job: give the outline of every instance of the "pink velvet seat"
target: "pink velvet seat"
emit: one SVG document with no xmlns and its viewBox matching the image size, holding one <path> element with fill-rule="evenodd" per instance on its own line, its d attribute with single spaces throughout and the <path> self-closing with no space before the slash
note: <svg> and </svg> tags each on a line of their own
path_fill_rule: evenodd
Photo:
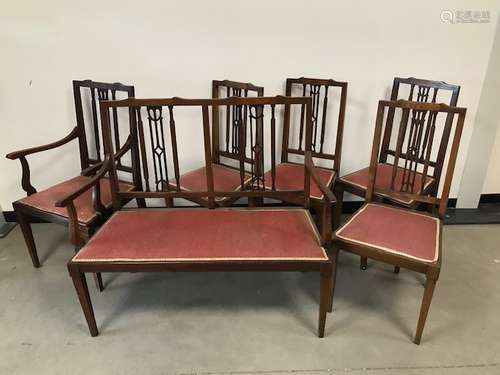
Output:
<svg viewBox="0 0 500 375">
<path fill-rule="evenodd" d="M 334 235 L 344 241 L 360 245 L 365 245 L 381 251 L 427 263 L 433 263 L 438 260 L 439 250 L 440 223 L 439 219 L 416 211 L 379 204 L 369 203 L 356 212 Z"/>
<path fill-rule="evenodd" d="M 299 164 L 285 163 L 276 165 L 276 181 L 275 179 L 276 190 L 286 191 L 287 190 L 302 190 L 304 187 L 304 166 Z M 334 179 L 336 173 L 332 170 L 316 167 L 319 176 L 324 183 L 329 187 Z M 323 194 L 311 177 L 310 188 L 310 197 L 314 199 L 323 199 Z M 266 187 L 270 188 L 272 181 L 272 171 L 267 171 L 264 176 Z"/>
<path fill-rule="evenodd" d="M 366 191 L 368 185 L 369 173 L 369 169 L 368 167 L 339 178 L 341 181 L 347 184 L 353 185 L 361 189 Z M 379 163 L 377 166 L 377 173 L 375 185 L 375 188 L 384 189 L 390 189 L 392 180 L 393 166 L 389 164 Z M 422 174 L 417 174 L 415 178 L 415 182 L 414 186 L 415 190 L 413 193 L 417 194 L 421 194 Z M 414 200 L 392 197 L 390 199 L 405 205 L 413 205 Z M 398 168 L 395 182 L 396 186 L 400 186 L 402 181 L 403 173 L 403 168 Z M 434 180 L 432 177 L 427 176 L 424 188 L 424 190 L 428 188 Z"/>
<path fill-rule="evenodd" d="M 146 210 L 120 211 L 115 214 L 74 258 L 73 262 L 167 262 L 220 261 L 239 260 L 243 261 L 288 260 L 323 261 L 328 259 L 307 210 L 301 209 L 222 209 L 215 210 L 198 209 L 168 209 L 164 210 Z"/>
<path fill-rule="evenodd" d="M 241 183 L 239 170 L 234 169 L 217 164 L 212 164 L 213 168 L 214 190 L 222 192 L 227 191 L 237 191 L 241 189 Z M 205 167 L 202 167 L 184 174 L 180 176 L 180 186 L 182 191 L 194 191 L 196 192 L 207 191 L 207 180 Z M 169 181 L 171 187 L 176 187 L 175 178 Z M 218 197 L 214 200 L 221 202 L 229 198 L 222 197 Z M 250 182 L 250 176 L 246 176 L 245 183 Z"/>
<path fill-rule="evenodd" d="M 56 207 L 55 202 L 77 189 L 89 181 L 91 177 L 83 176 L 76 177 L 55 185 L 47 189 L 18 200 L 17 202 L 34 208 L 38 210 L 55 214 L 68 218 L 68 213 L 66 207 Z M 73 201 L 77 212 L 78 221 L 85 224 L 89 223 L 97 217 L 97 215 L 92 203 L 92 191 L 88 190 Z M 109 181 L 108 179 L 101 179 L 100 184 L 101 200 L 104 206 L 108 209 L 112 204 L 112 200 Z M 133 189 L 133 185 L 120 182 L 120 191 L 129 191 Z"/>
</svg>

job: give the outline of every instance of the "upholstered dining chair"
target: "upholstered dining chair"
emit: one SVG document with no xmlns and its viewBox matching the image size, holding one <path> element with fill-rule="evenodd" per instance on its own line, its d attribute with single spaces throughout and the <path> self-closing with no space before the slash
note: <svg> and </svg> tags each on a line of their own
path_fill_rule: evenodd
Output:
<svg viewBox="0 0 500 375">
<path fill-rule="evenodd" d="M 340 169 L 342 143 L 348 83 L 329 79 L 303 78 L 287 78 L 285 96 L 310 96 L 313 102 L 312 113 L 312 123 L 313 129 L 311 149 L 316 162 L 316 170 L 324 183 L 332 190 Z M 284 111 L 284 122 L 282 138 L 281 161 L 275 168 L 276 190 L 293 190 L 302 185 L 304 177 L 304 169 L 300 157 L 303 157 L 305 147 L 304 126 L 305 112 L 304 107 L 294 113 L 287 106 Z M 315 210 L 319 228 L 323 235 L 331 236 L 332 227 L 332 213 L 324 203 L 324 196 L 316 186 L 312 185 L 310 197 L 311 201 L 311 207 Z M 328 120 L 328 109 L 337 117 L 337 122 Z M 269 169 L 264 176 L 264 180 L 271 180 L 273 171 Z M 334 210 L 339 209 L 335 203 Z M 293 121 L 295 117 L 299 121 Z M 332 165 L 327 167 L 326 163 Z"/>
<path fill-rule="evenodd" d="M 80 81 L 74 80 L 73 88 L 76 117 L 76 125 L 68 135 L 55 142 L 40 146 L 9 153 L 6 157 L 13 160 L 18 159 L 22 167 L 22 187 L 28 196 L 14 202 L 13 207 L 20 226 L 34 267 L 39 268 L 40 264 L 31 227 L 31 223 L 36 219 L 68 226 L 68 212 L 65 208 L 55 207 L 55 202 L 69 193 L 85 185 L 102 166 L 104 153 L 101 149 L 102 139 L 102 132 L 99 119 L 99 104 L 101 100 L 116 99 L 134 96 L 134 87 L 117 83 L 109 83 L 95 82 L 88 80 Z M 74 140 L 78 140 L 81 174 L 68 180 L 56 184 L 42 191 L 37 192 L 30 181 L 30 168 L 26 156 L 32 156 L 44 151 L 55 149 Z M 112 212 L 112 203 L 109 179 L 102 179 L 99 184 L 91 191 L 87 191 L 76 197 L 73 208 L 78 219 L 77 231 L 81 234 L 78 238 L 82 238 L 86 241 Z M 136 187 L 140 187 L 141 181 L 136 169 L 122 161 L 122 157 L 131 150 L 132 165 L 138 156 L 136 145 L 133 139 L 135 132 L 129 121 L 125 128 L 127 139 L 123 141 L 124 135 L 120 136 L 120 130 L 124 130 L 120 123 L 119 117 L 115 113 L 112 122 L 117 168 L 120 172 L 132 175 L 131 182 L 120 182 L 120 190 L 129 191 Z M 99 274 L 97 281 L 102 290 L 102 281 Z M 84 109 L 90 106 L 90 114 Z M 76 245 L 83 246 L 83 240 Z M 90 117 L 89 121 L 85 120 Z"/>
<path fill-rule="evenodd" d="M 212 126 L 211 130 L 212 140 L 212 156 L 214 181 L 216 189 L 220 191 L 236 191 L 240 189 L 240 173 L 238 161 L 240 147 L 245 148 L 242 132 L 246 133 L 246 126 L 250 115 L 247 106 L 235 105 L 229 105 L 222 108 L 216 107 L 212 114 Z M 253 84 L 227 80 L 212 80 L 212 98 L 216 99 L 232 97 L 258 97 L 264 95 L 264 88 Z M 203 191 L 206 187 L 206 167 L 202 167 L 189 171 L 179 176 L 173 176 L 169 181 L 169 186 L 164 190 L 177 190 L 177 183 L 182 191 Z M 239 198 L 231 197 L 217 197 L 214 202 L 219 206 L 230 206 Z M 207 197 L 194 197 L 187 199 L 203 206 L 208 206 Z M 246 158 L 247 171 L 251 168 L 252 160 Z M 245 173 L 245 183 L 250 183 L 250 175 Z M 167 206 L 173 206 L 173 200 L 167 200 Z"/>
<path fill-rule="evenodd" d="M 390 100 L 406 99 L 411 101 L 437 103 L 438 102 L 447 103 L 451 106 L 456 106 L 461 86 L 450 84 L 440 81 L 436 81 L 413 78 L 403 78 L 395 77 L 393 84 Z M 431 156 L 430 165 L 433 171 L 424 180 L 421 174 L 417 173 L 415 177 L 420 183 L 416 183 L 414 193 L 428 193 L 432 196 L 436 196 L 442 173 L 442 168 L 447 152 L 448 141 L 451 127 L 450 122 L 453 116 L 449 114 L 442 132 L 433 134 L 435 151 Z M 393 128 L 394 110 L 389 107 L 382 143 L 375 185 L 380 188 L 387 189 L 391 183 L 394 157 L 396 153 L 397 135 Z M 335 193 L 338 200 L 335 222 L 339 225 L 344 191 L 365 198 L 368 184 L 369 166 L 340 177 L 335 187 Z M 375 192 L 375 198 L 391 204 L 414 209 L 418 208 L 422 203 L 412 199 L 397 197 L 392 197 Z M 363 270 L 367 268 L 367 260 L 362 257 L 360 266 Z M 419 122 L 418 113 L 412 113 L 411 122 Z M 403 169 L 398 169 L 396 179 L 402 179 Z M 404 153 L 400 153 L 399 158 L 403 159 L 408 156 Z M 395 267 L 395 273 L 399 272 L 399 268 Z M 422 165 L 421 160 L 415 161 Z M 424 160 L 422 154 L 420 159 Z M 421 136 L 428 136 L 427 133 Z"/>
<path fill-rule="evenodd" d="M 365 257 L 425 274 L 426 281 L 424 294 L 414 342 L 419 345 L 436 283 L 440 273 L 442 258 L 442 222 L 445 215 L 466 112 L 465 108 L 453 107 L 443 104 L 400 101 L 379 101 L 369 170 L 365 205 L 334 233 L 334 248 L 331 255 L 332 261 L 336 265 L 339 249 Z M 423 189 L 431 169 L 437 166 L 431 162 L 433 133 L 446 131 L 452 136 L 451 147 L 443 182 L 440 195 Z M 398 135 L 394 161 L 390 167 L 388 186 L 382 187 L 376 184 L 377 171 L 380 166 L 380 153 L 384 152 L 382 130 L 385 115 L 390 116 L 399 115 L 400 121 L 396 130 Z M 437 215 L 373 201 L 378 194 L 393 199 L 411 200 L 438 207 Z M 408 124 L 408 119 L 416 117 L 421 120 Z M 445 117 L 444 122 L 439 122 L 439 117 Z M 401 146 L 406 144 L 405 153 Z"/>
</svg>

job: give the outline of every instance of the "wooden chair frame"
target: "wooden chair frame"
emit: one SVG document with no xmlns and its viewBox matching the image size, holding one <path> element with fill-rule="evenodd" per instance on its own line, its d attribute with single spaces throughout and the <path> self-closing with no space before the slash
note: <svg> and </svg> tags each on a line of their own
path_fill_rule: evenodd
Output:
<svg viewBox="0 0 500 375">
<path fill-rule="evenodd" d="M 26 156 L 34 155 L 41 152 L 58 148 L 74 140 L 78 140 L 81 175 L 86 176 L 93 176 L 103 165 L 101 154 L 98 118 L 98 104 L 101 100 L 114 99 L 118 91 L 124 93 L 129 97 L 134 97 L 134 87 L 117 83 L 105 83 L 88 80 L 80 81 L 74 80 L 73 87 L 76 116 L 76 125 L 68 135 L 58 141 L 44 145 L 9 153 L 6 157 L 12 160 L 19 159 L 22 167 L 22 187 L 28 196 L 37 193 L 30 180 L 30 168 Z M 68 218 L 49 212 L 43 211 L 19 202 L 14 202 L 13 206 L 26 243 L 34 267 L 41 267 L 35 244 L 31 227 L 31 223 L 36 219 L 72 227 L 69 232 L 79 231 L 78 240 L 75 244 L 80 247 L 90 238 L 95 231 L 109 216 L 113 210 L 105 208 L 101 201 L 99 185 L 94 185 L 92 197 L 94 208 L 98 214 L 95 219 L 88 223 L 71 222 Z M 119 136 L 116 136 L 114 146 L 116 153 L 114 158 L 117 170 L 131 173 L 134 185 L 140 189 L 140 176 L 133 167 L 122 164 L 121 158 L 127 151 L 132 151 L 132 165 L 138 156 L 136 146 L 132 140 L 134 136 L 134 130 L 130 122 L 129 127 L 130 134 L 125 143 L 121 146 Z M 92 124 L 95 138 L 96 158 L 89 157 L 90 153 L 85 126 L 81 93 L 81 89 L 89 89 L 91 93 Z M 113 117 L 114 134 L 118 135 L 119 129 L 117 117 Z M 102 282 L 99 278 L 99 287 L 102 288 Z"/>
<path fill-rule="evenodd" d="M 106 174 L 110 174 L 115 210 L 120 209 L 123 201 L 127 199 L 164 198 L 162 199 L 185 198 L 189 199 L 207 197 L 210 208 L 216 208 L 214 198 L 219 196 L 226 197 L 250 197 L 301 198 L 303 207 L 309 208 L 310 177 L 317 184 L 325 196 L 325 203 L 333 198 L 332 192 L 324 185 L 315 171 L 309 146 L 305 149 L 305 177 L 303 190 L 282 192 L 274 190 L 274 183 L 270 191 L 263 188 L 256 190 L 242 182 L 242 191 L 215 191 L 212 170 L 213 163 L 211 139 L 210 140 L 209 108 L 213 110 L 220 106 L 242 105 L 262 108 L 258 113 L 263 113 L 263 106 L 272 106 L 271 126 L 271 147 L 274 152 L 276 125 L 274 106 L 279 105 L 304 105 L 307 113 L 306 145 L 310 145 L 312 103 L 310 98 L 291 98 L 279 97 L 272 97 L 213 99 L 132 99 L 104 102 L 101 107 L 102 124 L 105 130 L 106 161 L 98 174 L 84 187 L 58 202 L 57 206 L 67 206 L 72 223 L 76 220 L 73 202 L 75 196 L 99 183 L 99 179 Z M 142 121 L 140 115 L 141 107 L 162 111 L 158 108 L 168 107 L 171 115 L 178 106 L 196 106 L 202 109 L 205 158 L 205 165 L 207 172 L 207 192 L 193 192 L 183 191 L 178 188 L 174 191 L 148 191 L 146 185 L 146 191 L 123 192 L 118 190 L 117 183 L 116 169 L 111 148 L 109 117 L 109 110 L 113 108 L 126 107 L 139 114 L 134 120 L 141 134 Z M 245 271 L 288 272 L 293 271 L 320 272 L 321 289 L 318 335 L 323 337 L 327 310 L 331 299 L 330 294 L 332 282 L 332 263 L 327 259 L 320 261 L 287 261 L 273 260 L 237 261 L 228 259 L 216 261 L 170 262 L 109 262 L 103 263 L 71 261 L 67 264 L 92 336 L 96 336 L 98 331 L 85 278 L 85 272 L 174 272 L 178 271 L 189 272 L 226 271 L 240 272 Z M 245 155 L 240 147 L 239 157 L 240 173 L 244 173 Z M 78 238 L 79 232 L 73 227 L 72 238 Z M 178 181 L 178 166 L 174 166 L 176 179 Z M 143 138 L 139 137 L 142 151 L 144 147 Z M 327 239 L 322 238 L 322 244 L 326 243 Z M 175 120 L 171 119 L 170 124 L 175 124 Z"/>
<path fill-rule="evenodd" d="M 286 83 L 285 96 L 291 96 L 293 91 L 293 87 L 297 85 L 302 85 L 302 95 L 312 97 L 312 135 L 311 154 L 313 158 L 326 160 L 334 162 L 331 169 L 334 171 L 334 177 L 328 187 L 332 191 L 340 171 L 341 156 L 348 83 L 329 79 L 306 78 L 302 77 L 300 78 L 287 78 Z M 340 88 L 340 100 L 334 153 L 330 153 L 324 152 L 325 136 L 328 102 L 328 88 Z M 298 148 L 294 148 L 290 146 L 291 129 L 290 114 L 289 107 L 285 107 L 284 124 L 282 139 L 281 163 L 299 164 L 289 161 L 290 155 L 304 155 L 304 127 L 305 111 L 304 107 L 301 108 L 300 117 L 299 142 Z M 331 210 L 328 210 L 328 205 L 323 204 L 323 200 L 315 199 L 311 199 L 311 204 L 317 214 L 318 223 L 323 236 L 331 236 L 332 232 L 332 221 L 340 214 L 332 214 Z M 321 98 L 321 92 L 322 88 L 324 91 L 322 103 L 323 107 L 320 119 L 319 109 Z M 341 209 L 341 205 L 335 203 L 334 210 Z M 319 135 L 319 146 L 318 143 L 318 133 Z"/>
<path fill-rule="evenodd" d="M 222 159 L 227 159 L 235 161 L 239 161 L 239 140 L 240 131 L 236 130 L 241 124 L 246 132 L 246 126 L 248 119 L 248 115 L 245 110 L 246 107 L 242 108 L 236 105 L 225 106 L 225 117 L 224 115 L 225 138 L 221 139 L 220 133 L 221 128 L 219 107 L 213 107 L 211 128 L 212 142 L 212 162 L 225 167 L 239 171 L 239 170 Z M 212 80 L 212 99 L 220 99 L 222 93 L 226 98 L 233 97 L 240 97 L 244 98 L 249 97 L 249 93 L 254 93 L 259 97 L 264 96 L 264 87 L 253 85 L 255 84 L 228 80 Z M 233 205 L 238 198 L 233 198 L 215 202 L 218 206 L 227 207 Z M 194 202 L 202 206 L 207 206 L 208 202 L 202 198 L 190 198 L 189 200 Z M 249 165 L 253 165 L 253 160 L 247 157 L 244 162 Z M 223 146 L 220 142 L 223 141 Z"/>
<path fill-rule="evenodd" d="M 457 105 L 458 98 L 460 91 L 460 86 L 449 84 L 445 82 L 421 79 L 411 77 L 407 78 L 395 77 L 391 92 L 390 100 L 395 101 L 400 99 L 399 90 L 402 85 L 408 85 L 410 89 L 407 100 L 411 101 L 436 103 L 437 97 L 439 90 L 450 92 L 450 98 L 449 105 L 453 107 Z M 431 161 L 430 165 L 433 169 L 432 177 L 433 181 L 430 185 L 425 188 L 425 193 L 430 192 L 432 196 L 436 196 L 440 181 L 448 143 L 450 134 L 452 116 L 448 116 L 446 120 L 446 124 L 442 135 L 438 154 L 436 160 Z M 398 150 L 392 149 L 390 145 L 392 134 L 394 115 L 394 109 L 389 109 L 383 134 L 382 145 L 379 160 L 380 163 L 387 163 L 389 156 L 395 157 Z M 366 194 L 366 190 L 354 185 L 345 182 L 340 178 L 334 190 L 339 201 L 336 220 L 339 226 L 344 191 L 364 198 Z M 376 195 L 376 199 L 387 201 L 386 197 Z M 420 203 L 416 202 L 406 207 L 415 208 Z M 406 155 L 400 152 L 399 157 L 403 159 Z M 404 204 L 393 201 L 389 203 L 394 203 L 405 206 Z M 361 265 L 364 270 L 366 265 Z"/>
<path fill-rule="evenodd" d="M 380 101 L 378 106 L 369 173 L 369 184 L 366 197 L 367 204 L 374 200 L 377 194 L 386 194 L 392 197 L 409 197 L 421 203 L 428 204 L 439 207 L 437 215 L 440 221 L 438 260 L 434 263 L 428 263 L 384 251 L 368 245 L 348 242 L 334 235 L 334 247 L 331 257 L 334 265 L 337 264 L 339 249 L 353 253 L 361 256 L 390 264 L 396 267 L 402 267 L 425 274 L 427 280 L 414 342 L 419 345 L 435 286 L 438 279 L 441 267 L 441 245 L 442 221 L 445 215 L 456 161 L 466 112 L 466 108 L 459 108 L 441 104 L 414 102 L 400 100 L 396 101 Z M 396 191 L 395 183 L 396 167 L 393 167 L 393 189 L 387 190 L 380 190 L 375 187 L 375 177 L 380 154 L 384 148 L 382 137 L 383 120 L 386 108 L 389 116 L 394 116 L 394 111 L 399 108 L 405 111 L 427 111 L 427 113 L 447 113 L 447 121 L 445 126 L 449 126 L 451 132 L 454 116 L 458 117 L 454 133 L 441 197 L 432 196 L 430 193 L 414 194 L 399 190 L 404 187 L 402 186 Z M 424 178 L 430 163 L 430 152 L 427 151 L 424 162 Z M 419 213 L 419 214 L 435 217 L 431 213 Z M 403 125 L 403 118 L 400 129 L 404 126 L 406 132 L 406 125 Z M 396 152 L 396 159 L 401 156 Z M 416 168 L 415 163 L 410 169 Z"/>
</svg>

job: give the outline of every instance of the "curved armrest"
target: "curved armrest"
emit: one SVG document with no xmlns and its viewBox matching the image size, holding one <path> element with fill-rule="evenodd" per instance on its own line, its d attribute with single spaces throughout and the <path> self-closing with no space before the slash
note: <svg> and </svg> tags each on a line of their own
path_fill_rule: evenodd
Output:
<svg viewBox="0 0 500 375">
<path fill-rule="evenodd" d="M 55 142 L 44 145 L 26 149 L 12 152 L 6 155 L 7 158 L 13 160 L 23 157 L 27 156 L 27 155 L 44 151 L 56 148 L 65 144 L 78 137 L 79 132 L 76 126 L 68 135 L 61 139 Z"/>
<path fill-rule="evenodd" d="M 21 163 L 22 169 L 22 179 L 21 184 L 24 191 L 29 195 L 36 193 L 36 189 L 32 185 L 30 179 L 30 170 L 28 162 L 25 156 L 32 154 L 56 148 L 69 142 L 74 139 L 78 137 L 79 133 L 78 129 L 76 126 L 67 136 L 55 142 L 48 144 L 40 146 L 12 152 L 6 155 L 7 158 L 12 160 L 19 159 Z"/>
<path fill-rule="evenodd" d="M 325 183 L 321 180 L 315 168 L 313 161 L 312 156 L 310 151 L 305 153 L 305 166 L 313 179 L 314 182 L 327 199 L 331 202 L 335 201 L 335 196 Z"/>
</svg>

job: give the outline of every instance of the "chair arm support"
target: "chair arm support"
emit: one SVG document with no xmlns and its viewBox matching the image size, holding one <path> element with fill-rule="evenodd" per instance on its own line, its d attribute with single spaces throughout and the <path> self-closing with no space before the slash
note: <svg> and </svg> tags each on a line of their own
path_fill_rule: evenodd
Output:
<svg viewBox="0 0 500 375">
<path fill-rule="evenodd" d="M 310 151 L 305 153 L 305 166 L 312 178 L 314 182 L 330 203 L 331 202 L 335 201 L 335 197 L 332 191 L 328 187 L 320 178 L 315 168 L 312 157 Z"/>
<path fill-rule="evenodd" d="M 119 161 L 123 155 L 131 149 L 132 143 L 132 135 L 129 135 L 127 139 L 123 145 L 114 155 L 114 157 L 115 161 L 119 162 Z M 92 165 L 87 168 L 83 170 L 82 169 L 81 175 L 86 176 L 91 176 L 93 175 L 100 169 L 104 162 L 103 161 Z"/>
<path fill-rule="evenodd" d="M 94 187 L 94 191 L 95 190 L 99 191 L 99 181 L 106 173 L 110 171 L 111 164 L 111 160 L 109 156 L 106 156 L 105 160 L 102 162 L 102 166 L 100 170 L 85 184 L 74 191 L 70 193 L 66 196 L 57 201 L 55 204 L 56 207 L 66 207 L 69 203 L 74 201 L 78 197 L 89 189 Z M 101 201 L 97 203 L 102 205 Z M 100 196 L 100 193 L 95 194 Z M 95 201 L 94 204 L 95 207 Z"/>
<path fill-rule="evenodd" d="M 68 211 L 69 227 L 69 234 L 70 240 L 75 246 L 80 247 L 84 245 L 85 241 L 82 237 L 79 230 L 79 225 L 76 208 L 75 209 L 74 200 L 90 189 L 92 189 L 92 201 L 94 209 L 99 213 L 103 213 L 105 208 L 101 201 L 100 194 L 100 180 L 105 174 L 109 172 L 111 165 L 111 158 L 108 155 L 102 163 L 102 167 L 87 183 L 56 202 L 55 207 L 66 207 Z"/>
<path fill-rule="evenodd" d="M 68 135 L 58 141 L 43 145 L 31 148 L 21 150 L 12 152 L 6 155 L 6 158 L 13 160 L 32 154 L 52 149 L 56 148 L 65 144 L 78 137 L 79 133 L 78 129 L 76 126 Z"/>
<path fill-rule="evenodd" d="M 21 164 L 22 170 L 22 179 L 21 183 L 23 190 L 28 194 L 26 195 L 31 195 L 37 192 L 35 188 L 32 185 L 30 179 L 30 170 L 28 162 L 25 156 L 32 154 L 56 148 L 69 142 L 74 139 L 78 137 L 79 133 L 76 126 L 67 136 L 55 142 L 48 144 L 40 146 L 17 151 L 12 152 L 6 155 L 6 159 L 7 158 L 12 160 L 19 159 Z"/>
</svg>

